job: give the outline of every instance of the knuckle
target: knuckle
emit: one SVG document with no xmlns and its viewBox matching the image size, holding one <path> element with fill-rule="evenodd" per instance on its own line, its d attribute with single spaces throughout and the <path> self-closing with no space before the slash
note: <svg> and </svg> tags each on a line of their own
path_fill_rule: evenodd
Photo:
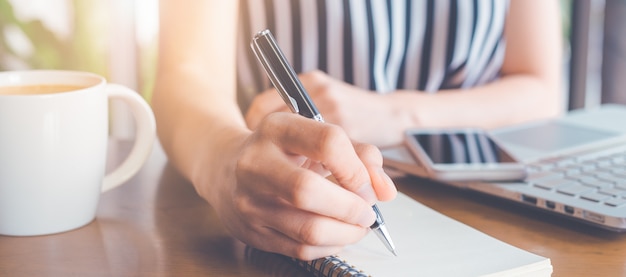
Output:
<svg viewBox="0 0 626 277">
<path fill-rule="evenodd" d="M 280 122 L 282 121 L 283 114 L 281 113 L 268 113 L 258 125 L 258 131 L 262 136 L 271 130 L 272 130 L 280 126 Z"/>
<path fill-rule="evenodd" d="M 365 159 L 371 161 L 380 162 L 382 165 L 382 155 L 380 151 L 376 146 L 369 144 L 362 144 L 359 146 L 359 150 L 360 156 L 361 156 Z"/>
<path fill-rule="evenodd" d="M 307 209 L 311 200 L 310 193 L 311 183 L 314 182 L 312 175 L 305 171 L 298 171 L 293 174 L 291 185 L 290 193 L 286 197 L 289 199 L 285 199 L 289 202 L 295 207 L 301 209 Z"/>
<path fill-rule="evenodd" d="M 236 211 L 241 214 L 247 214 L 254 210 L 252 207 L 253 206 L 249 198 L 245 197 L 240 194 L 236 194 L 234 195 L 233 196 L 233 200 L 232 200 Z"/>
<path fill-rule="evenodd" d="M 324 83 L 325 84 L 320 84 L 317 89 L 317 93 L 321 99 L 332 99 L 334 96 L 333 89 L 331 85 Z M 325 101 L 328 102 L 333 103 L 333 101 Z"/>
<path fill-rule="evenodd" d="M 322 231 L 320 225 L 317 220 L 308 220 L 301 225 L 298 231 L 299 240 L 303 243 L 307 245 L 313 245 L 313 246 L 321 244 L 322 240 Z"/>
<path fill-rule="evenodd" d="M 236 162 L 236 169 L 243 170 L 247 169 L 248 168 L 253 164 L 252 162 L 254 159 L 254 151 L 249 146 L 246 150 L 248 151 L 242 151 L 240 156 L 239 157 Z"/>
<path fill-rule="evenodd" d="M 254 175 L 254 170 L 256 163 L 256 156 L 253 152 L 255 151 L 244 151 L 241 155 L 236 161 L 235 168 L 235 176 L 239 179 L 244 179 L 250 176 Z"/>
<path fill-rule="evenodd" d="M 315 82 L 319 82 L 323 80 L 325 75 L 322 71 L 318 70 L 314 70 L 306 74 L 309 78 Z"/>
<path fill-rule="evenodd" d="M 320 134 L 321 138 L 320 142 L 322 143 L 321 148 L 325 152 L 324 154 L 332 155 L 336 149 L 342 149 L 349 146 L 350 143 L 345 133 L 342 128 L 336 125 L 328 124 L 321 130 Z"/>
<path fill-rule="evenodd" d="M 369 175 L 363 170 L 353 172 L 345 173 L 341 175 L 337 174 L 335 177 L 341 181 L 343 187 L 351 191 L 357 191 L 363 186 L 369 184 Z"/>
</svg>

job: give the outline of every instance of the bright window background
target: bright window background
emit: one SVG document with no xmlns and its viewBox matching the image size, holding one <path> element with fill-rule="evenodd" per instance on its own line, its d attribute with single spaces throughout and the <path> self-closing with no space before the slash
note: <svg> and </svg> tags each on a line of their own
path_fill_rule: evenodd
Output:
<svg viewBox="0 0 626 277">
<path fill-rule="evenodd" d="M 0 44 L 0 70 L 37 69 L 64 69 L 89 71 L 103 75 L 111 82 L 120 83 L 139 91 L 146 99 L 150 99 L 154 76 L 157 46 L 158 22 L 158 0 L 0 0 Z"/>
</svg>

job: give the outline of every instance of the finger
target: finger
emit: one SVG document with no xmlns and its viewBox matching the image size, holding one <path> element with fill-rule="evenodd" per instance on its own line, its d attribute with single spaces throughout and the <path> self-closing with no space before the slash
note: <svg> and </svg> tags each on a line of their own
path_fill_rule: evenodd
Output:
<svg viewBox="0 0 626 277">
<path fill-rule="evenodd" d="M 298 209 L 336 219 L 352 225 L 358 225 L 362 227 L 369 227 L 375 219 L 375 215 L 370 205 L 357 195 L 346 190 L 320 175 L 312 171 L 295 166 L 286 160 L 273 160 L 274 167 L 268 171 L 268 176 L 258 183 L 260 187 L 275 194 Z"/>
<path fill-rule="evenodd" d="M 308 261 L 339 253 L 343 248 L 343 246 L 328 246 L 308 245 L 300 243 L 271 228 L 265 228 L 264 232 L 255 234 L 247 244 L 255 248 L 265 251 L 277 253 L 298 259 Z"/>
<path fill-rule="evenodd" d="M 277 111 L 285 107 L 286 107 L 286 105 L 280 96 L 276 89 L 272 88 L 264 91 L 256 96 L 255 95 L 255 100 L 258 100 L 260 104 L 262 104 L 266 111 Z"/>
<path fill-rule="evenodd" d="M 379 200 L 386 201 L 393 199 L 397 194 L 397 189 L 391 178 L 385 173 L 382 167 L 383 163 L 382 155 L 377 147 L 367 144 L 355 143 L 355 149 L 359 157 L 366 167 L 371 179 L 374 190 Z"/>
<path fill-rule="evenodd" d="M 310 94 L 314 94 L 317 88 L 327 86 L 330 81 L 330 79 L 327 74 L 319 70 L 314 70 L 309 72 L 303 73 L 298 75 L 301 82 Z"/>
<path fill-rule="evenodd" d="M 267 197 L 269 195 L 276 195 L 299 209 L 334 218 L 352 224 L 367 227 L 375 220 L 375 215 L 368 203 L 357 195 L 339 186 L 313 171 L 298 166 L 275 144 L 258 143 L 250 146 L 255 149 L 250 149 L 239 159 L 235 172 L 238 179 L 254 185 L 239 187 L 243 190 L 242 195 L 251 195 L 257 198 Z"/>
<path fill-rule="evenodd" d="M 305 245 L 320 246 L 340 246 L 355 243 L 361 239 L 367 234 L 368 228 L 346 223 L 329 217 L 323 216 L 291 207 L 287 202 L 275 201 L 262 206 L 266 214 L 271 214 L 274 216 L 266 217 L 264 224 L 280 232 L 294 240 Z"/>
<path fill-rule="evenodd" d="M 335 125 L 317 122 L 303 117 L 275 113 L 264 122 L 268 124 L 267 128 L 272 130 L 272 140 L 289 152 L 306 156 L 321 163 L 326 167 L 341 186 L 359 195 L 370 204 L 376 202 L 376 195 L 371 186 L 371 181 L 367 170 L 357 155 L 351 142 L 346 133 L 339 127 Z M 286 125 L 285 121 L 292 121 Z"/>
<path fill-rule="evenodd" d="M 329 218 L 297 210 L 279 202 L 261 201 L 257 198 L 246 198 L 252 201 L 244 201 L 241 211 L 243 215 L 242 220 L 247 226 L 245 234 L 246 244 L 266 251 L 275 252 L 305 260 L 309 260 L 339 252 L 344 245 L 354 243 L 359 240 L 367 233 L 367 229 L 335 221 Z M 233 230 L 237 234 L 241 229 Z"/>
<path fill-rule="evenodd" d="M 281 111 L 288 111 L 288 108 L 285 103 L 284 103 L 275 89 L 269 89 L 255 96 L 249 108 L 245 115 L 245 119 L 248 126 L 251 130 L 255 130 L 263 119 L 269 114 L 274 112 Z"/>
</svg>

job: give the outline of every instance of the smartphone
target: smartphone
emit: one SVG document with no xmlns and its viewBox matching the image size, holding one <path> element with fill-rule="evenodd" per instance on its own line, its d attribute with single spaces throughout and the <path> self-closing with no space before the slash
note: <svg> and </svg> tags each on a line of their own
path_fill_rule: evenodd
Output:
<svg viewBox="0 0 626 277">
<path fill-rule="evenodd" d="M 410 129 L 405 132 L 405 144 L 414 157 L 425 169 L 429 178 L 442 181 L 507 181 L 522 180 L 528 175 L 524 164 L 518 161 L 483 129 L 473 128 L 458 128 L 456 129 Z"/>
</svg>

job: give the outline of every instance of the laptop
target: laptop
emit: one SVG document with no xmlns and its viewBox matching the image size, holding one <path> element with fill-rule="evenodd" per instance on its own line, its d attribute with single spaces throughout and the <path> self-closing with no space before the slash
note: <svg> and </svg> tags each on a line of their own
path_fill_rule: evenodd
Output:
<svg viewBox="0 0 626 277">
<path fill-rule="evenodd" d="M 618 232 L 626 232 L 626 105 L 607 104 L 596 108 L 573 111 L 560 118 L 516 125 L 489 131 L 492 136 L 513 155 L 527 166 L 529 174 L 525 180 L 513 182 L 487 182 L 483 181 L 449 182 L 445 184 L 498 197 L 557 214 L 602 228 Z M 421 177 L 427 176 L 424 168 L 419 165 L 404 145 L 381 149 L 386 168 Z"/>
</svg>

